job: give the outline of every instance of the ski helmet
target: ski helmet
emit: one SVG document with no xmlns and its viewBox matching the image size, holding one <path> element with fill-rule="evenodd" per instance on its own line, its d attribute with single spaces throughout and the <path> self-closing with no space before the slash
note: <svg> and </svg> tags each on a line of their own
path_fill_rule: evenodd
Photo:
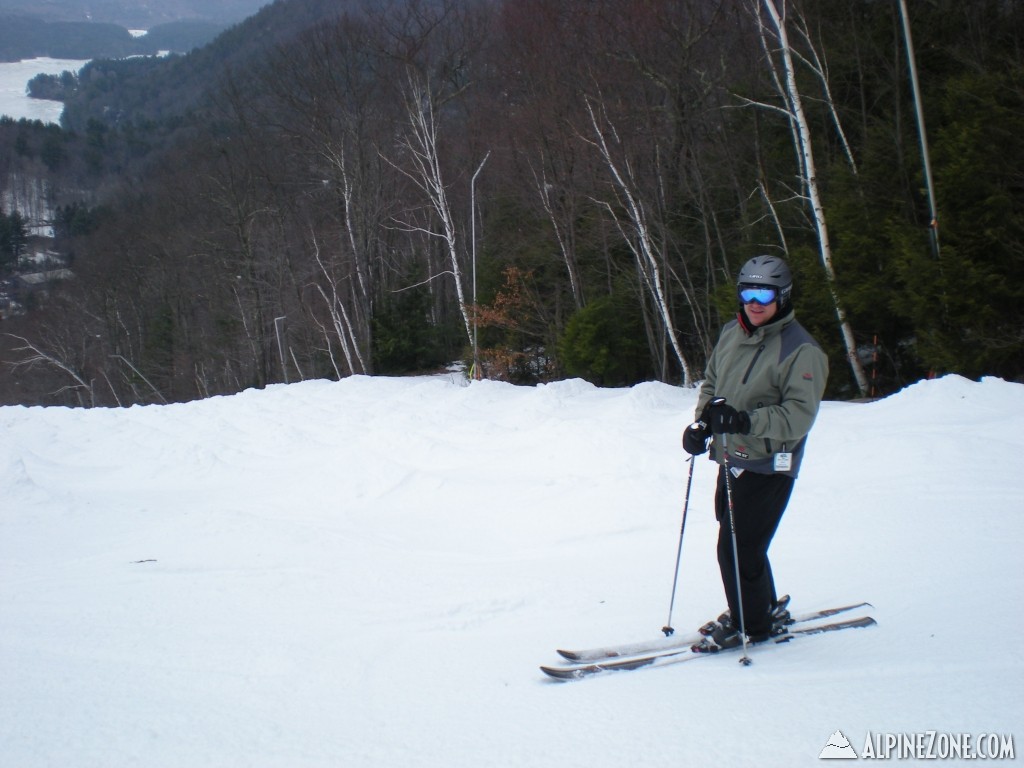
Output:
<svg viewBox="0 0 1024 768">
<path fill-rule="evenodd" d="M 780 257 L 769 255 L 761 255 L 749 259 L 740 270 L 737 280 L 738 289 L 744 286 L 765 286 L 775 288 L 778 293 L 778 301 L 780 309 L 788 308 L 791 298 L 793 283 L 791 271 L 785 261 Z"/>
</svg>

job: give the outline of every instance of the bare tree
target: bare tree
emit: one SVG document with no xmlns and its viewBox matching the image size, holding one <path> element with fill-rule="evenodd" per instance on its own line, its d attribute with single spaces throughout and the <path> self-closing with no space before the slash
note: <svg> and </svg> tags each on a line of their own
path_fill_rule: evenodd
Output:
<svg viewBox="0 0 1024 768">
<path fill-rule="evenodd" d="M 381 78 L 367 65 L 378 53 L 369 39 L 366 19 L 344 16 L 328 24 L 315 27 L 305 35 L 300 50 L 280 51 L 261 75 L 274 99 L 267 105 L 240 104 L 238 109 L 253 111 L 255 120 L 286 137 L 296 170 L 306 177 L 299 183 L 314 210 L 337 222 L 337 241 L 329 236 L 320 220 L 315 225 L 318 236 L 312 247 L 315 266 L 305 278 L 318 280 L 315 293 L 330 297 L 331 312 L 342 309 L 352 322 L 354 353 L 362 365 L 371 347 L 373 304 L 378 289 L 380 235 L 389 216 L 383 188 L 386 181 L 379 152 L 388 95 Z M 294 185 L 295 179 L 282 180 L 282 186 Z"/>
<path fill-rule="evenodd" d="M 71 381 L 52 394 L 60 395 L 67 392 L 73 392 L 79 404 L 85 406 L 96 406 L 96 394 L 93 381 L 85 371 L 88 339 L 84 337 L 71 341 L 53 340 L 47 345 L 31 341 L 25 337 L 8 334 L 21 344 L 13 350 L 22 354 L 22 358 L 11 363 L 12 370 L 29 369 L 39 366 L 52 368 L 66 375 Z"/>
<path fill-rule="evenodd" d="M 782 68 L 781 79 L 772 68 L 777 82 L 783 82 L 780 92 L 786 105 L 784 111 L 794 129 L 802 180 L 806 190 L 806 198 L 811 210 L 817 234 L 820 255 L 837 319 L 847 352 L 847 358 L 861 396 L 867 396 L 869 389 L 869 382 L 858 354 L 855 338 L 838 293 L 836 274 L 833 266 L 828 227 L 820 192 L 813 151 L 813 142 L 800 91 L 797 85 L 793 51 L 790 44 L 786 18 L 786 0 L 759 0 L 772 23 Z M 763 40 L 768 48 L 766 37 L 769 33 L 764 25 L 760 25 Z"/>
<path fill-rule="evenodd" d="M 575 220 L 579 215 L 576 205 L 576 196 L 571 191 L 567 192 L 556 186 L 545 170 L 538 170 L 531 165 L 531 173 L 536 191 L 542 207 L 552 227 L 567 274 L 575 307 L 582 308 L 584 304 L 584 294 L 577 261 L 575 242 Z M 542 158 L 542 165 L 546 166 L 550 164 L 546 159 Z"/>
<path fill-rule="evenodd" d="M 659 245 L 655 242 L 646 205 L 639 192 L 633 170 L 627 158 L 620 160 L 613 146 L 622 144 L 621 138 L 605 113 L 596 113 L 592 101 L 588 98 L 585 102 L 593 131 L 592 144 L 596 147 L 607 166 L 629 226 L 617 215 L 615 208 L 606 202 L 602 204 L 612 216 L 629 248 L 634 255 L 640 275 L 654 302 L 668 341 L 682 370 L 684 386 L 692 386 L 691 368 L 678 340 L 667 296 L 666 282 Z M 690 305 L 695 305 L 690 296 Z"/>
<path fill-rule="evenodd" d="M 411 235 L 418 235 L 440 244 L 444 254 L 444 268 L 432 267 L 427 281 L 450 275 L 469 347 L 473 344 L 472 319 L 464 284 L 462 262 L 469 257 L 468 220 L 455 211 L 465 212 L 467 206 L 454 204 L 454 189 L 461 188 L 453 179 L 465 179 L 465 191 L 471 188 L 470 176 L 480 160 L 471 151 L 460 153 L 459 148 L 468 145 L 467 118 L 461 111 L 468 89 L 474 84 L 477 55 L 486 38 L 487 4 L 441 0 L 437 2 L 410 0 L 373 18 L 378 27 L 384 61 L 390 59 L 391 67 L 378 73 L 382 77 L 390 75 L 396 87 L 401 105 L 401 117 L 395 151 L 382 150 L 382 156 L 410 182 L 419 200 L 412 200 L 403 213 L 393 217 L 398 226 Z M 431 247 L 426 248 L 429 263 Z"/>
<path fill-rule="evenodd" d="M 331 290 L 330 295 L 321 283 L 314 283 L 314 288 L 321 298 L 328 311 L 331 323 L 329 328 L 317 320 L 327 344 L 327 353 L 338 378 L 342 378 L 342 373 L 338 368 L 333 352 L 332 339 L 337 339 L 347 364 L 348 373 L 353 374 L 369 372 L 359 348 L 356 332 L 344 303 L 340 298 L 337 291 L 338 282 L 330 273 L 322 258 L 314 234 L 314 257 L 325 277 L 326 284 Z"/>
<path fill-rule="evenodd" d="M 423 78 L 409 68 L 407 72 L 404 93 L 408 132 L 398 141 L 404 155 L 411 165 L 410 170 L 395 161 L 394 166 L 409 178 L 426 197 L 432 211 L 440 225 L 440 232 L 428 225 L 415 223 L 407 219 L 400 220 L 400 224 L 411 232 L 419 232 L 442 240 L 448 259 L 448 273 L 452 278 L 469 345 L 473 343 L 472 323 L 464 289 L 460 258 L 461 241 L 458 233 L 441 163 L 437 111 L 443 104 L 428 78 Z"/>
</svg>

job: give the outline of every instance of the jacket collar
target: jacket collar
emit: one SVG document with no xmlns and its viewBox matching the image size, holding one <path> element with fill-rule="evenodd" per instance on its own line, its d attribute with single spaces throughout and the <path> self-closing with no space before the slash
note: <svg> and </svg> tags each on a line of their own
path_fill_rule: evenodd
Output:
<svg viewBox="0 0 1024 768">
<path fill-rule="evenodd" d="M 737 314 L 737 319 L 740 326 L 746 336 L 751 337 L 758 335 L 762 336 L 776 332 L 789 323 L 795 318 L 795 313 L 793 309 L 783 314 L 776 314 L 769 322 L 762 326 L 753 326 L 749 321 L 744 310 L 741 308 Z"/>
</svg>

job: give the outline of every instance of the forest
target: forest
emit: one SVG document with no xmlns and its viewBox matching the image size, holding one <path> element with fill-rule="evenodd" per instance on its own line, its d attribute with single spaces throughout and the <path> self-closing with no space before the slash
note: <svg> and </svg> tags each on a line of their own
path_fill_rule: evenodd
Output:
<svg viewBox="0 0 1024 768">
<path fill-rule="evenodd" d="M 77 59 L 110 58 L 157 54 L 166 51 L 186 52 L 209 42 L 228 25 L 199 20 L 177 21 L 157 25 L 141 36 L 134 36 L 125 28 L 116 24 L 79 21 L 47 22 L 34 17 L 0 12 L 0 61 L 14 61 L 39 57 Z"/>
<path fill-rule="evenodd" d="M 880 397 L 921 378 L 940 374 L 1024 378 L 1024 323 L 1014 314 L 1024 292 L 1024 4 L 1002 0 L 652 0 L 408 0 L 389 2 L 278 0 L 200 49 L 164 59 L 95 60 L 68 87 L 62 127 L 0 121 L 0 185 L 39 180 L 48 192 L 56 250 L 75 273 L 34 296 L 31 311 L 0 322 L 0 403 L 112 406 L 183 401 L 309 378 L 424 372 L 461 360 L 473 376 L 527 384 L 577 376 L 606 387 L 658 380 L 688 387 L 698 381 L 721 326 L 736 313 L 735 272 L 751 255 L 781 254 L 794 269 L 796 315 L 830 354 L 829 398 Z"/>
<path fill-rule="evenodd" d="M 257 12 L 268 0 L 166 0 L 155 3 L 144 0 L 54 0 L 0 0 L 0 13 L 36 19 L 47 22 L 86 22 L 100 25 L 113 24 L 129 29 L 152 30 L 159 25 L 183 20 L 212 22 L 220 24 L 233 24 Z"/>
</svg>

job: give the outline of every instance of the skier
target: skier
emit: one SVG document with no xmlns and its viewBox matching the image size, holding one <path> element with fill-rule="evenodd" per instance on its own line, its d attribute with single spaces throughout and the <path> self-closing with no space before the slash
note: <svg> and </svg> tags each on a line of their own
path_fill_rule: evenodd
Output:
<svg viewBox="0 0 1024 768">
<path fill-rule="evenodd" d="M 711 450 L 711 458 L 720 464 L 715 501 L 715 513 L 720 525 L 717 553 L 729 610 L 722 614 L 696 650 L 714 651 L 742 644 L 740 602 L 742 598 L 743 627 L 750 643 L 768 639 L 788 617 L 784 604 L 779 605 L 767 552 L 791 493 L 803 456 L 807 435 L 815 419 L 828 376 L 828 359 L 813 337 L 796 321 L 792 303 L 792 274 L 784 260 L 775 256 L 756 256 L 741 268 L 737 281 L 738 317 L 726 324 L 709 359 L 697 404 L 698 420 L 684 430 L 683 448 L 694 457 Z M 730 493 L 740 580 L 737 588 L 729 505 Z M 729 488 L 723 449 L 728 449 Z"/>
</svg>

